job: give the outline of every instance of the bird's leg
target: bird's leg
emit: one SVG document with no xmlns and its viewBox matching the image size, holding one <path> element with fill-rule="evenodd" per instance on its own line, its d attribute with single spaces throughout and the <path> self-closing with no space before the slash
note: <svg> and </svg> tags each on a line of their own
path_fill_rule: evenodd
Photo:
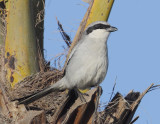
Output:
<svg viewBox="0 0 160 124">
<path fill-rule="evenodd" d="M 86 98 L 85 100 L 84 95 L 87 96 L 89 95 L 86 93 L 79 92 L 81 91 L 77 88 L 74 88 L 75 91 L 78 97 L 80 97 L 80 99 L 82 102 L 86 102 Z"/>
</svg>

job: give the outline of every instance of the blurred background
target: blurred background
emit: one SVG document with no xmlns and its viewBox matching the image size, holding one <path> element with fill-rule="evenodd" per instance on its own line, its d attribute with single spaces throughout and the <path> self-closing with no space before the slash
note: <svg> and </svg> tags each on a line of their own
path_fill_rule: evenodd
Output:
<svg viewBox="0 0 160 124">
<path fill-rule="evenodd" d="M 160 18 L 159 14 L 160 10 L 160 0 L 129 0 L 115 0 L 110 15 L 108 22 L 112 25 L 118 28 L 118 31 L 111 34 L 108 42 L 109 56 L 109 67 L 108 72 L 106 78 L 101 85 L 103 89 L 103 93 L 101 97 L 101 107 L 103 108 L 109 100 L 112 90 L 113 86 L 116 80 L 116 85 L 114 93 L 119 92 L 124 96 L 131 90 L 143 92 L 151 83 L 160 84 L 160 30 Z M 73 39 L 81 21 L 89 5 L 81 0 L 46 0 L 45 13 L 45 28 L 44 37 L 45 59 L 52 62 L 50 63 L 54 68 L 56 66 L 54 61 L 56 56 L 62 53 L 67 53 L 67 47 L 65 43 L 62 38 L 58 29 L 56 18 L 56 16 L 63 26 L 64 29 L 72 39 Z M 136 123 L 137 124 L 158 124 L 160 121 L 159 113 L 160 109 L 159 107 L 160 103 L 160 90 L 156 90 L 146 94 L 141 103 L 135 115 L 135 116 L 139 115 L 140 117 Z M 66 60 L 61 57 L 61 64 Z"/>
</svg>

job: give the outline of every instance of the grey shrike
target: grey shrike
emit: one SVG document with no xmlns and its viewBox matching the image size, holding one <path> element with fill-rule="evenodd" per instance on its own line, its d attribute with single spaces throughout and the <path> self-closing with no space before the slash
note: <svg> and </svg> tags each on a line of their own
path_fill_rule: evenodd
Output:
<svg viewBox="0 0 160 124">
<path fill-rule="evenodd" d="M 112 32 L 117 31 L 117 28 L 110 26 L 107 22 L 103 21 L 96 21 L 88 26 L 82 35 L 81 39 L 79 41 L 73 49 L 69 57 L 69 58 L 65 71 L 64 77 L 56 83 L 41 91 L 29 97 L 21 102 L 19 103 L 25 103 L 31 100 L 37 99 L 40 98 L 45 95 L 54 91 L 58 91 L 68 89 L 75 89 L 73 88 L 81 89 L 85 89 L 99 85 L 104 79 L 106 75 L 108 67 L 108 58 L 107 41 L 111 31 Z"/>
</svg>

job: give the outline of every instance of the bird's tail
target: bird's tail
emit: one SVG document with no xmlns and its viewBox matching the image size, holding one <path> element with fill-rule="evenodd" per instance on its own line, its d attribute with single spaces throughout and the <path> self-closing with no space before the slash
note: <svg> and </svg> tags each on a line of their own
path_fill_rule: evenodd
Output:
<svg viewBox="0 0 160 124">
<path fill-rule="evenodd" d="M 44 96 L 45 96 L 50 93 L 54 91 L 58 91 L 65 90 L 66 89 L 65 84 L 65 79 L 64 78 L 66 77 L 63 77 L 63 78 L 54 84 L 53 84 L 50 86 L 46 88 L 41 91 L 40 91 L 37 93 L 28 97 L 28 98 L 22 100 L 17 104 L 27 104 L 32 102 Z"/>
</svg>

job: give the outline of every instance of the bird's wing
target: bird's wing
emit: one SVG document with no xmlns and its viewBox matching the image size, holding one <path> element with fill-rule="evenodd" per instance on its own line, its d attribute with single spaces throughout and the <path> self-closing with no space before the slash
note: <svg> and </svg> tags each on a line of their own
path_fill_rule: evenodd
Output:
<svg viewBox="0 0 160 124">
<path fill-rule="evenodd" d="M 69 58 L 67 62 L 67 66 L 68 65 L 71 58 L 72 58 L 80 44 L 82 44 L 83 40 L 84 42 L 85 36 L 84 37 L 83 34 L 81 38 L 73 48 L 70 54 Z"/>
<path fill-rule="evenodd" d="M 83 38 L 83 36 L 79 42 L 78 40 L 78 42 L 74 47 L 71 52 L 69 58 L 67 62 L 67 65 L 68 65 L 71 59 L 74 55 L 75 54 L 77 49 L 83 40 L 82 41 Z M 66 69 L 65 67 L 64 74 L 65 76 Z M 67 67 L 68 66 L 66 66 L 66 67 Z"/>
<path fill-rule="evenodd" d="M 64 75 L 65 75 L 67 66 L 69 63 L 74 54 L 75 54 L 77 46 L 79 45 L 77 44 L 72 50 L 71 52 L 68 60 L 64 71 Z"/>
<path fill-rule="evenodd" d="M 67 66 L 70 60 L 73 56 L 76 51 L 76 50 L 79 45 L 79 43 L 77 43 L 72 50 L 70 54 L 69 58 L 67 62 Z"/>
</svg>

